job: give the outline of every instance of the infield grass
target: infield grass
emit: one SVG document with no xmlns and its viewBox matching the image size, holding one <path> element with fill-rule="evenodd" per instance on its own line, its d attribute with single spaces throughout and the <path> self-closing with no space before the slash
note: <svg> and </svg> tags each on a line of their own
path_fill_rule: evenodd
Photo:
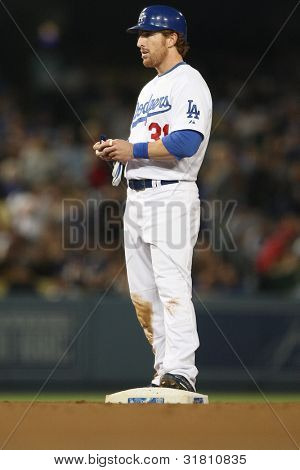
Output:
<svg viewBox="0 0 300 470">
<path fill-rule="evenodd" d="M 42 392 L 37 398 L 35 392 L 0 392 L 0 401 L 9 401 L 13 402 L 18 401 L 30 401 L 55 402 L 70 401 L 74 402 L 78 401 L 95 402 L 104 402 L 106 394 L 114 393 L 110 391 L 102 392 L 73 392 Z M 204 392 L 208 394 L 210 403 L 234 403 L 261 403 L 265 402 L 264 397 L 258 393 L 220 392 Z M 265 392 L 266 399 L 270 402 L 300 402 L 300 393 L 272 393 Z"/>
</svg>

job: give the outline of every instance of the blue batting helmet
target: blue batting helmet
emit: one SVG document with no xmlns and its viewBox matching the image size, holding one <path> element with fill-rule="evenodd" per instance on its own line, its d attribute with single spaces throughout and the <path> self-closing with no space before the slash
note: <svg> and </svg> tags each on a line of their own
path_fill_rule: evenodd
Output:
<svg viewBox="0 0 300 470">
<path fill-rule="evenodd" d="M 140 31 L 138 30 L 149 31 L 153 31 L 172 30 L 176 32 L 184 34 L 185 39 L 187 39 L 187 26 L 185 18 L 182 13 L 174 8 L 164 5 L 154 5 L 144 8 L 141 13 L 138 20 L 138 24 L 134 26 L 127 29 L 127 32 L 132 33 Z"/>
</svg>

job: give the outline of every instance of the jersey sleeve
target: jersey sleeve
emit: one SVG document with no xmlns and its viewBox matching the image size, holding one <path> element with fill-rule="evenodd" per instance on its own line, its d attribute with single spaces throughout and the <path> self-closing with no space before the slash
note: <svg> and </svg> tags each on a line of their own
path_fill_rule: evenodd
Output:
<svg viewBox="0 0 300 470">
<path fill-rule="evenodd" d="M 200 77 L 195 76 L 191 77 L 188 77 L 175 84 L 172 90 L 172 115 L 170 125 L 170 131 L 172 132 L 180 130 L 193 130 L 201 133 L 205 137 L 208 130 L 208 124 L 211 119 L 211 100 L 210 95 Z"/>
</svg>

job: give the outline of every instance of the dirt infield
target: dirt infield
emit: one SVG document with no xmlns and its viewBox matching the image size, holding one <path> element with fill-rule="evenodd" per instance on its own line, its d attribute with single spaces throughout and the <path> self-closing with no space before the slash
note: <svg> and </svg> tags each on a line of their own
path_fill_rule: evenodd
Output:
<svg viewBox="0 0 300 470">
<path fill-rule="evenodd" d="M 108 405 L 84 402 L 36 403 L 31 406 L 26 402 L 0 402 L 0 448 L 9 449 L 129 449 L 245 449 L 297 449 L 300 444 L 300 403 L 271 404 L 272 408 L 265 404 L 238 404 L 184 405 Z"/>
</svg>

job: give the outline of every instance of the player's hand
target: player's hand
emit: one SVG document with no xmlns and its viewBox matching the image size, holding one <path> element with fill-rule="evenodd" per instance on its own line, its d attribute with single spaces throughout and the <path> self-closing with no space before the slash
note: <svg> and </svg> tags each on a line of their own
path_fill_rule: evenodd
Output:
<svg viewBox="0 0 300 470">
<path fill-rule="evenodd" d="M 108 155 L 108 150 L 106 150 L 107 148 L 112 146 L 112 139 L 106 139 L 108 140 L 99 142 L 101 141 L 96 142 L 93 146 L 93 150 L 95 151 L 96 156 L 103 159 L 108 159 L 106 158 Z"/>
<path fill-rule="evenodd" d="M 127 141 L 119 139 L 114 140 L 110 139 L 102 143 L 98 142 L 92 147 L 95 151 L 97 157 L 99 157 L 105 160 L 114 161 L 118 161 L 122 163 L 126 163 L 133 158 L 133 145 Z"/>
</svg>

